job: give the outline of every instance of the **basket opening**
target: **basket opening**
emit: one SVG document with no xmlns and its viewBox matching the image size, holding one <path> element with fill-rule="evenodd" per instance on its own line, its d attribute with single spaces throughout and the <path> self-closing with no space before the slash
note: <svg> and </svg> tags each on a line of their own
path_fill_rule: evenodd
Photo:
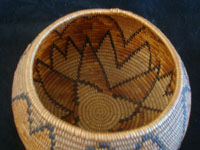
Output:
<svg viewBox="0 0 200 150">
<path fill-rule="evenodd" d="M 36 91 L 45 108 L 57 117 L 71 124 L 90 131 L 111 132 L 138 128 L 149 123 L 159 116 L 168 104 L 172 97 L 175 86 L 176 73 L 174 60 L 166 46 L 162 41 L 149 27 L 145 26 L 139 21 L 129 16 L 122 15 L 117 13 L 107 15 L 99 14 L 88 16 L 77 17 L 60 25 L 43 40 L 35 56 L 33 71 L 33 78 Z"/>
</svg>

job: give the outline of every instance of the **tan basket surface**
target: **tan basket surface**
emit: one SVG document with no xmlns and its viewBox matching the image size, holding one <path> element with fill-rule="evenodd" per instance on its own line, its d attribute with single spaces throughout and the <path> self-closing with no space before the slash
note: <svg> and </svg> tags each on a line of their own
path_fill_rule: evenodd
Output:
<svg viewBox="0 0 200 150">
<path fill-rule="evenodd" d="M 168 49 L 173 47 L 166 41 L 155 27 L 142 18 L 117 9 L 117 11 L 99 10 L 90 10 L 69 19 L 61 22 L 47 34 L 39 44 L 36 43 L 37 39 L 27 49 L 21 59 L 15 76 L 21 74 L 20 80 L 14 82 L 13 86 L 14 92 L 13 107 L 16 125 L 23 141 L 28 149 L 35 147 L 42 149 L 49 147 L 53 149 L 97 149 L 105 148 L 113 149 L 123 147 L 122 149 L 173 149 L 179 147 L 187 126 L 190 109 L 190 93 L 189 84 L 187 80 L 187 75 L 181 77 L 180 71 L 183 66 L 180 59 L 174 51 Z M 133 133 L 133 139 L 127 137 L 126 142 L 119 145 L 120 139 L 116 140 L 112 140 L 111 136 L 122 136 L 121 142 L 123 142 L 124 134 L 130 132 L 129 136 L 137 129 L 143 129 L 143 133 L 139 135 Z M 33 82 L 32 87 L 36 92 L 40 102 L 32 102 L 36 101 L 29 91 L 25 90 L 25 85 L 30 86 L 26 81 Z M 22 63 L 32 59 L 33 63 L 33 67 L 32 71 L 24 71 L 28 63 Z M 73 136 L 64 128 L 71 128 L 73 130 L 77 129 L 77 134 Z M 31 55 L 29 50 L 37 44 L 37 49 L 34 55 Z M 26 80 L 28 72 L 32 72 L 32 79 Z M 79 131 L 86 134 L 76 138 Z M 26 127 L 30 134 L 24 134 Z M 30 147 L 26 145 L 28 142 L 33 144 Z M 92 134 L 87 139 L 87 133 Z M 180 89 L 185 92 L 181 95 Z M 184 85 L 188 88 L 184 91 Z M 21 106 L 21 110 L 17 109 Z M 157 125 L 153 124 L 157 121 Z"/>
</svg>

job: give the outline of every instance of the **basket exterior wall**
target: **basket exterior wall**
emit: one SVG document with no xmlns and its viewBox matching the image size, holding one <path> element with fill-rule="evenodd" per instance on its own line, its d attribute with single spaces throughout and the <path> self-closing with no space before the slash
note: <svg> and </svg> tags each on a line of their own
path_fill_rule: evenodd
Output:
<svg viewBox="0 0 200 150">
<path fill-rule="evenodd" d="M 40 114 L 32 103 L 34 100 L 31 95 L 27 90 L 26 75 L 26 67 L 28 60 L 27 54 L 29 49 L 32 45 L 29 45 L 20 60 L 14 75 L 12 98 L 12 107 L 14 116 L 14 120 L 19 134 L 22 141 L 27 149 L 30 150 L 40 149 L 42 150 L 49 149 L 53 150 L 60 149 L 64 150 L 67 149 L 93 149 L 91 150 L 98 149 L 142 149 L 166 149 L 175 150 L 179 148 L 184 137 L 188 124 L 190 112 L 191 104 L 191 94 L 189 82 L 187 74 L 184 66 L 180 58 L 179 59 L 180 64 L 182 64 L 180 69 L 182 70 L 181 85 L 181 92 L 179 96 L 174 105 L 166 117 L 165 115 L 162 120 L 153 128 L 149 130 L 142 130 L 138 135 L 130 133 L 123 134 L 116 140 L 111 140 L 110 136 L 114 136 L 116 134 L 110 133 L 103 137 L 97 133 L 93 138 L 87 138 L 87 135 L 81 134 L 78 136 L 73 135 L 68 132 L 60 125 L 54 120 L 47 121 L 47 118 L 45 118 Z"/>
</svg>

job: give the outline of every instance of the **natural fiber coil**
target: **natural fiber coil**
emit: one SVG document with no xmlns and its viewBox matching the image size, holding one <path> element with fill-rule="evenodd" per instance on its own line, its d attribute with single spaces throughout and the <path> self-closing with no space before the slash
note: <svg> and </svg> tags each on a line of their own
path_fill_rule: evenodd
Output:
<svg viewBox="0 0 200 150">
<path fill-rule="evenodd" d="M 143 18 L 129 12 L 117 9 L 90 9 L 76 12 L 68 15 L 56 21 L 39 34 L 33 42 L 28 47 L 21 58 L 16 71 L 13 84 L 12 105 L 15 121 L 19 135 L 27 149 L 84 149 L 88 150 L 101 149 L 178 149 L 185 134 L 189 119 L 191 98 L 190 89 L 187 75 L 181 60 L 172 45 L 162 33 L 153 25 Z"/>
</svg>

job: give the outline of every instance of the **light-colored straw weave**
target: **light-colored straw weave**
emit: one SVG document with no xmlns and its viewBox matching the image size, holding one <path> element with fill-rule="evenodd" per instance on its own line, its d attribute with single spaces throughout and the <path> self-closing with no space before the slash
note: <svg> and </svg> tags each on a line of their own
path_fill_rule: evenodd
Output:
<svg viewBox="0 0 200 150">
<path fill-rule="evenodd" d="M 14 118 L 18 132 L 25 146 L 28 150 L 51 149 L 49 150 L 80 149 L 92 150 L 105 149 L 113 150 L 122 149 L 126 150 L 141 149 L 147 149 L 154 150 L 158 149 L 167 150 L 174 150 L 179 148 L 185 134 L 189 119 L 191 100 L 191 95 L 188 77 L 181 60 L 174 48 L 164 35 L 153 25 L 145 19 L 130 12 L 117 9 L 90 9 L 76 12 L 68 15 L 56 21 L 40 33 L 33 42 L 29 45 L 21 58 L 16 71 L 13 84 L 12 103 Z"/>
</svg>

